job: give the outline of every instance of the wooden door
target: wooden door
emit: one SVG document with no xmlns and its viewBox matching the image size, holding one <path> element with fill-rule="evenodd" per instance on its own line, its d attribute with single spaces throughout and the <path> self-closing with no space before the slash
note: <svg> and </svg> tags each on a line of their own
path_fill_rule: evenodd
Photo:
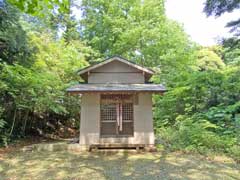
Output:
<svg viewBox="0 0 240 180">
<path fill-rule="evenodd" d="M 100 133 L 101 137 L 118 137 L 129 136 L 133 136 L 134 127 L 133 126 L 133 118 L 134 120 L 133 113 L 133 96 L 131 95 L 116 94 L 112 95 L 102 95 L 101 98 L 101 106 L 100 108 L 101 112 Z"/>
</svg>

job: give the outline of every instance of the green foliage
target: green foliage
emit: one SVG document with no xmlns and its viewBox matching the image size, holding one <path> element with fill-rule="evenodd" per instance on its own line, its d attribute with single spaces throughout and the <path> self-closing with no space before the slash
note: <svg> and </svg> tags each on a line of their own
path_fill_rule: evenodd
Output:
<svg viewBox="0 0 240 180">
<path fill-rule="evenodd" d="M 75 83 L 80 80 L 76 73 L 78 69 L 89 64 L 84 60 L 94 52 L 79 41 L 71 41 L 68 43 L 61 39 L 57 41 L 52 38 L 50 34 L 40 34 L 36 32 L 30 34 L 29 37 L 31 44 L 36 48 L 36 52 L 34 56 L 35 62 L 29 67 L 25 67 L 19 64 L 9 65 L 4 63 L 0 64 L 1 73 L 0 74 L 0 85 L 1 103 L 5 103 L 5 114 L 4 121 L 6 121 L 5 127 L 6 137 L 10 140 L 14 136 L 22 136 L 31 131 L 39 131 L 38 133 L 50 128 L 60 120 L 64 123 L 68 120 L 78 121 L 79 113 L 79 105 L 80 101 L 78 97 L 69 97 L 66 93 L 66 88 Z M 44 126 L 40 124 L 53 120 L 51 127 Z M 40 129 L 41 125 L 43 128 Z"/>
<path fill-rule="evenodd" d="M 240 40 L 238 38 L 234 37 L 233 38 L 223 39 L 221 43 L 223 47 L 224 51 L 222 52 L 224 61 L 226 64 L 235 65 L 239 65 L 240 63 Z"/>
<path fill-rule="evenodd" d="M 240 145 L 234 145 L 230 147 L 229 146 L 228 152 L 231 156 L 237 160 L 238 160 L 239 163 L 240 159 Z"/>
<path fill-rule="evenodd" d="M 3 2 L 1 3 L 0 4 L 0 60 L 11 64 L 15 62 L 18 62 L 22 64 L 29 64 L 30 59 L 31 55 L 31 49 L 29 46 L 26 33 L 23 29 L 21 25 L 19 20 L 20 14 L 17 10 L 8 4 Z"/>
<path fill-rule="evenodd" d="M 197 69 L 201 71 L 206 70 L 213 70 L 222 69 L 226 66 L 225 65 L 223 61 L 214 51 L 207 48 L 202 48 L 202 49 L 198 51 L 197 56 L 198 57 L 197 64 Z"/>
<path fill-rule="evenodd" d="M 160 128 L 158 131 L 159 136 L 160 134 L 160 138 L 164 139 L 167 144 L 168 142 L 168 144 L 172 150 L 181 150 L 192 151 L 201 153 L 216 152 L 229 152 L 229 148 L 232 148 L 235 143 L 236 145 L 236 138 L 230 137 L 232 136 L 220 135 L 213 131 L 219 128 L 218 127 L 218 126 L 206 120 L 202 120 L 198 119 L 198 120 L 192 118 L 188 118 L 184 117 L 187 118 L 177 123 L 174 127 Z"/>
<path fill-rule="evenodd" d="M 47 11 L 56 9 L 61 12 L 64 12 L 69 10 L 69 0 L 43 0 L 45 1 L 33 0 L 24 1 L 18 0 L 6 0 L 10 3 L 18 8 L 22 11 L 29 14 L 33 15 L 42 16 L 40 17 L 44 16 L 44 12 Z"/>
<path fill-rule="evenodd" d="M 173 80 L 175 81 L 170 84 L 175 87 L 169 87 L 169 92 L 165 93 L 164 97 L 156 97 L 157 107 L 163 107 L 155 110 L 155 114 L 156 112 L 156 117 L 161 119 L 159 122 L 165 121 L 165 115 L 169 123 L 174 122 L 176 117 L 179 115 L 187 113 L 188 114 L 192 114 L 196 112 L 203 111 L 206 109 L 219 103 L 222 97 L 222 93 L 221 89 L 223 78 L 221 71 L 205 71 L 201 72 L 195 71 L 191 71 L 189 72 L 185 72 L 181 74 Z"/>
<path fill-rule="evenodd" d="M 162 97 L 154 97 L 155 105 L 154 109 L 155 125 L 155 129 L 160 139 L 168 145 L 172 150 L 182 150 L 203 153 L 213 152 L 216 153 L 227 153 L 238 161 L 240 157 L 238 152 L 240 143 L 239 123 L 240 103 L 240 81 L 238 77 L 240 77 L 240 70 L 239 66 L 232 66 L 230 62 L 229 65 L 225 65 L 220 57 L 225 57 L 226 48 L 212 47 L 207 48 L 202 48 L 196 52 L 197 56 L 196 63 L 192 68 L 187 71 L 181 71 L 178 77 L 173 78 L 171 83 L 169 83 L 169 91 Z"/>
<path fill-rule="evenodd" d="M 0 144 L 2 144 L 6 145 L 6 140 L 5 129 L 6 121 L 4 121 L 3 116 L 4 110 L 0 105 Z"/>
<path fill-rule="evenodd" d="M 80 41 L 75 41 L 73 40 L 67 43 L 63 38 L 55 42 L 51 36 L 52 35 L 36 33 L 31 35 L 31 43 L 35 45 L 39 52 L 35 56 L 35 63 L 32 67 L 37 71 L 45 72 L 50 71 L 49 73 L 53 73 L 53 75 L 58 76 L 64 83 L 68 83 L 71 81 L 75 81 L 79 79 L 78 75 L 76 74 L 77 70 L 78 70 L 89 64 L 84 60 L 89 57 L 94 55 L 94 51 L 90 48 Z"/>
<path fill-rule="evenodd" d="M 239 161 L 239 155 L 237 152 L 240 142 L 239 130 L 240 98 L 239 94 L 240 90 L 240 84 L 239 76 L 240 68 L 228 66 L 220 70 L 193 71 L 183 73 L 174 81 L 175 85 L 166 93 L 164 97 L 155 97 L 156 104 L 154 109 L 155 125 L 155 129 L 161 139 L 169 144 L 172 149 L 191 151 L 196 151 L 202 153 L 215 152 L 227 153 Z"/>
<path fill-rule="evenodd" d="M 174 73 L 175 68 L 183 68 L 191 59 L 193 47 L 183 29 L 179 24 L 166 18 L 164 6 L 164 1 L 154 0 L 143 1 L 139 0 L 128 0 L 123 2 L 116 0 L 112 1 L 102 0 L 104 1 L 92 0 L 82 0 L 83 10 L 83 17 L 82 21 L 83 29 L 83 34 L 82 36 L 93 49 L 99 52 L 104 57 L 112 56 L 116 54 L 127 58 L 149 67 L 161 67 L 161 70 L 164 71 Z M 162 73 L 166 75 L 168 73 Z"/>
</svg>

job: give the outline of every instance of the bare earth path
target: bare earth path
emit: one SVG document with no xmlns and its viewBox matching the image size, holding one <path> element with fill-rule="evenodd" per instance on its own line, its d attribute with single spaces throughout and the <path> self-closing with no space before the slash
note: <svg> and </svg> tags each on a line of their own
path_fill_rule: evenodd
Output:
<svg viewBox="0 0 240 180">
<path fill-rule="evenodd" d="M 171 180 L 178 179 L 191 179 L 198 180 L 202 179 L 206 180 L 231 179 L 240 179 L 240 166 L 230 159 L 224 158 L 219 158 L 214 160 L 210 160 L 198 155 L 190 155 L 178 153 L 168 153 L 164 152 L 152 153 L 128 153 L 124 152 L 92 153 L 80 153 L 64 151 L 51 152 L 43 151 L 41 152 L 13 152 L 0 159 L 0 179 L 12 180 L 16 179 L 25 180 L 45 180 L 49 179 L 67 180 L 72 179 L 76 180 L 107 179 L 144 179 L 148 180 L 155 179 Z"/>
</svg>

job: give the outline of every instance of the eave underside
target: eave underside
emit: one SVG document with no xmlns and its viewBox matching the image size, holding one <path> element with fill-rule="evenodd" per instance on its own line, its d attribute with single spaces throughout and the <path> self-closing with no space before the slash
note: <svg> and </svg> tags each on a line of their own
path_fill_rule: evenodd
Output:
<svg viewBox="0 0 240 180">
<path fill-rule="evenodd" d="M 114 93 L 136 93 L 140 92 L 157 93 L 164 93 L 166 90 L 165 86 L 164 86 L 161 84 L 78 84 L 80 85 L 76 85 L 67 89 L 67 92 L 72 93 Z"/>
</svg>

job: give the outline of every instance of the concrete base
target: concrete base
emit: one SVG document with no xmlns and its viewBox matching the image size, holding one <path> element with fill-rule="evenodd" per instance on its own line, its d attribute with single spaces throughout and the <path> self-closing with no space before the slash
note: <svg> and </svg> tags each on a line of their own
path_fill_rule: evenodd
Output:
<svg viewBox="0 0 240 180">
<path fill-rule="evenodd" d="M 155 151 L 157 150 L 156 147 L 154 145 L 138 144 L 93 144 L 88 147 L 89 152 L 90 151 L 103 150 L 127 150 L 134 149 L 138 151 L 157 152 Z"/>
<path fill-rule="evenodd" d="M 24 151 L 49 151 L 67 151 L 84 152 L 106 150 L 104 151 L 111 150 L 117 151 L 126 150 L 132 150 L 141 151 L 152 152 L 156 152 L 156 148 L 154 145 L 138 144 L 99 144 L 85 145 L 81 145 L 77 143 L 71 144 L 66 143 L 68 142 L 58 142 L 56 143 L 48 143 L 36 144 L 28 146 L 26 146 L 21 150 Z"/>
<path fill-rule="evenodd" d="M 61 142 L 57 143 L 50 143 L 36 144 L 28 146 L 26 146 L 21 150 L 25 152 L 28 151 L 63 151 L 61 150 L 68 151 L 82 151 L 81 146 L 77 143 L 73 144 L 69 144 L 65 142 Z"/>
</svg>

